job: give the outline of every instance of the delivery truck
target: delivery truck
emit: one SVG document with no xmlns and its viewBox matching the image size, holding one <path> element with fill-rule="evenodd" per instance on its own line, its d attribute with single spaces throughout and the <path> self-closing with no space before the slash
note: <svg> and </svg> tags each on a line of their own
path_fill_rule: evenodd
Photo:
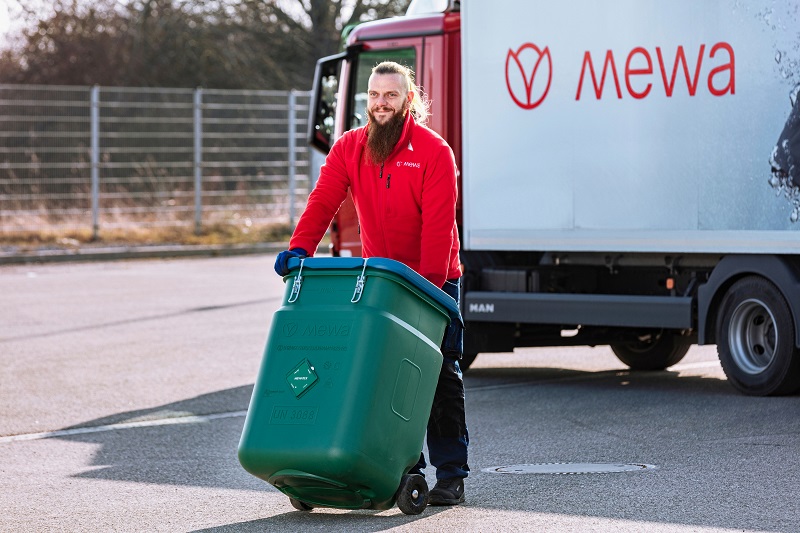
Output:
<svg viewBox="0 0 800 533">
<path fill-rule="evenodd" d="M 412 0 L 406 16 L 360 24 L 347 33 L 342 53 L 318 60 L 308 141 L 324 153 L 344 131 L 365 124 L 366 89 L 371 67 L 386 59 L 410 66 L 431 102 L 430 126 L 452 146 L 460 172 L 457 216 L 462 244 L 465 369 L 478 353 L 511 351 L 517 347 L 608 345 L 622 362 L 634 370 L 662 370 L 678 363 L 693 344 L 716 344 L 721 364 L 731 385 L 747 395 L 793 394 L 800 389 L 800 19 L 797 4 L 788 0 L 718 1 L 676 0 L 578 0 L 567 3 L 539 0 Z M 342 206 L 331 227 L 332 253 L 343 256 L 360 254 L 357 218 L 349 200 Z"/>
</svg>

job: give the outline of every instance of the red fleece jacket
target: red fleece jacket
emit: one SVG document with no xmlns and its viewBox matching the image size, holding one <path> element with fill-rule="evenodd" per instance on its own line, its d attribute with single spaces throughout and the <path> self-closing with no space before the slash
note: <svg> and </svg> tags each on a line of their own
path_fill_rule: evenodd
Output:
<svg viewBox="0 0 800 533">
<path fill-rule="evenodd" d="M 320 177 L 290 241 L 289 248 L 301 248 L 313 254 L 335 214 L 351 189 L 359 221 L 363 257 L 388 257 L 406 264 L 439 288 L 447 280 L 461 277 L 459 253 L 460 244 L 455 218 L 457 187 L 455 160 L 451 149 L 439 135 L 426 127 L 417 124 L 409 112 L 400 140 L 390 156 L 381 166 L 370 163 L 366 154 L 367 126 L 348 131 L 333 146 L 321 170 Z"/>
</svg>

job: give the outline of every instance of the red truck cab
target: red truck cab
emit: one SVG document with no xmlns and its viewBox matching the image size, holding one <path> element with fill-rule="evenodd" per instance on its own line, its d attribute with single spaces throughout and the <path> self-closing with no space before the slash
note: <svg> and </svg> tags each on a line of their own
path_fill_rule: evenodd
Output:
<svg viewBox="0 0 800 533">
<path fill-rule="evenodd" d="M 347 34 L 345 52 L 319 60 L 315 77 L 309 135 L 310 144 L 327 155 L 334 141 L 346 131 L 366 124 L 367 83 L 373 67 L 381 62 L 389 60 L 403 64 L 415 71 L 416 81 L 430 101 L 429 127 L 444 137 L 453 149 L 459 169 L 461 162 L 461 54 L 459 2 L 448 0 L 413 1 L 406 16 L 366 23 L 357 26 Z M 349 196 L 331 224 L 331 251 L 334 256 L 359 256 L 361 252 L 358 222 L 352 200 Z M 459 198 L 457 217 L 461 221 L 461 202 Z"/>
</svg>

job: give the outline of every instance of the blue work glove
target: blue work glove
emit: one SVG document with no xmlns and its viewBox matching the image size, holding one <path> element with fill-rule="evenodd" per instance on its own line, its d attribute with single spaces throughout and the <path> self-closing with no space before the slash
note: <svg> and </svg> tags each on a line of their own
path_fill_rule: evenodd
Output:
<svg viewBox="0 0 800 533">
<path fill-rule="evenodd" d="M 277 257 L 274 267 L 275 270 L 278 275 L 283 276 L 289 274 L 289 270 L 287 266 L 289 259 L 294 257 L 303 258 L 308 256 L 308 252 L 301 248 L 293 248 L 293 249 L 280 252 Z"/>
</svg>

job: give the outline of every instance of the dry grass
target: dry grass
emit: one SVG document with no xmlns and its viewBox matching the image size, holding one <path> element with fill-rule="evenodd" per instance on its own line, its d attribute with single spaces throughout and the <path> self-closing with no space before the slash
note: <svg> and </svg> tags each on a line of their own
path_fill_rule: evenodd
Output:
<svg viewBox="0 0 800 533">
<path fill-rule="evenodd" d="M 277 224 L 261 226 L 246 226 L 226 224 L 217 224 L 204 227 L 198 235 L 189 227 L 140 227 L 115 230 L 102 230 L 97 239 L 93 239 L 90 230 L 68 230 L 56 231 L 47 229 L 35 232 L 0 234 L 0 246 L 10 246 L 25 250 L 41 248 L 75 248 L 90 247 L 174 244 L 189 245 L 240 245 L 273 242 L 288 243 L 292 231 L 288 224 Z"/>
</svg>

